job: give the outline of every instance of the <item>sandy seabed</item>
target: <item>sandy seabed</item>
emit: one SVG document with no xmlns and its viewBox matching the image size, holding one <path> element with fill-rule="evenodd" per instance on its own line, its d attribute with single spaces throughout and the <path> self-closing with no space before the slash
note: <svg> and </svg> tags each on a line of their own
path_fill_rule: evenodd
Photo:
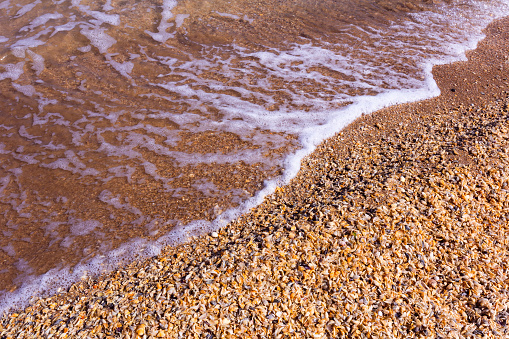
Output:
<svg viewBox="0 0 509 339">
<path fill-rule="evenodd" d="M 267 197 L 263 203 L 219 231 L 167 250 L 159 256 L 124 267 L 97 279 L 78 282 L 65 293 L 36 301 L 26 309 L 4 315 L 0 323 L 0 338 L 249 338 L 497 338 L 508 337 L 509 295 L 509 201 L 509 19 L 501 19 L 486 28 L 487 37 L 468 55 L 469 61 L 436 67 L 433 72 L 442 92 L 440 97 L 421 102 L 390 107 L 357 120 L 336 136 L 326 141 L 304 161 L 300 173 L 291 183 Z"/>
</svg>

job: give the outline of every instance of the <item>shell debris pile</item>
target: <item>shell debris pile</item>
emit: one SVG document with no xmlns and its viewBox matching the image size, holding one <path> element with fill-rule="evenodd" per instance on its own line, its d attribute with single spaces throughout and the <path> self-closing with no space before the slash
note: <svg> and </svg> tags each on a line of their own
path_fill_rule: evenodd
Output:
<svg viewBox="0 0 509 339">
<path fill-rule="evenodd" d="M 4 315 L 0 323 L 0 338 L 377 338 L 500 338 L 508 336 L 509 296 L 508 270 L 509 266 L 509 111 L 503 101 L 484 107 L 463 107 L 420 119 L 415 130 L 394 131 L 375 141 L 350 148 L 348 156 L 340 155 L 330 144 L 341 143 L 341 134 L 319 147 L 320 157 L 306 158 L 301 177 L 266 198 L 264 203 L 215 233 L 166 250 L 162 255 L 120 269 L 106 276 L 77 283 L 65 293 L 36 301 L 25 310 Z"/>
</svg>

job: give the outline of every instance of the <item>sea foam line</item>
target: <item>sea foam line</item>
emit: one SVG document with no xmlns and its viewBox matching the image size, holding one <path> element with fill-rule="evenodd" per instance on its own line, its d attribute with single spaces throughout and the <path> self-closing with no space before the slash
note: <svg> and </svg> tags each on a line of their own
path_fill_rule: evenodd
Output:
<svg viewBox="0 0 509 339">
<path fill-rule="evenodd" d="M 465 52 L 475 48 L 480 40 L 484 38 L 483 33 L 472 34 L 468 40 L 461 44 L 454 44 L 450 46 L 452 52 L 450 56 L 446 58 L 429 60 L 422 65 L 425 75 L 423 87 L 419 89 L 408 89 L 388 90 L 375 96 L 362 96 L 354 98 L 354 102 L 346 107 L 336 110 L 330 110 L 327 122 L 319 126 L 313 126 L 303 129 L 300 138 L 302 148 L 287 157 L 284 163 L 285 172 L 282 176 L 265 181 L 265 186 L 251 198 L 243 202 L 238 207 L 227 210 L 212 221 L 198 220 L 185 225 L 180 224 L 156 241 L 150 241 L 142 239 L 135 239 L 104 255 L 99 255 L 87 262 L 75 266 L 71 273 L 68 267 L 55 268 L 40 276 L 23 277 L 24 282 L 20 288 L 12 293 L 0 292 L 0 315 L 12 308 L 21 308 L 27 306 L 32 298 L 61 292 L 77 281 L 111 271 L 121 264 L 136 260 L 159 255 L 166 246 L 174 246 L 188 241 L 193 237 L 202 235 L 217 230 L 263 202 L 264 198 L 274 192 L 277 187 L 289 183 L 299 172 L 302 160 L 314 151 L 322 141 L 333 136 L 350 123 L 364 114 L 368 114 L 388 106 L 424 100 L 440 95 L 440 90 L 432 75 L 432 66 L 466 60 Z M 507 3 L 503 2 L 496 12 L 490 7 L 491 13 L 497 13 L 492 17 L 487 17 L 479 22 L 478 28 L 487 26 L 488 23 L 509 14 Z"/>
</svg>

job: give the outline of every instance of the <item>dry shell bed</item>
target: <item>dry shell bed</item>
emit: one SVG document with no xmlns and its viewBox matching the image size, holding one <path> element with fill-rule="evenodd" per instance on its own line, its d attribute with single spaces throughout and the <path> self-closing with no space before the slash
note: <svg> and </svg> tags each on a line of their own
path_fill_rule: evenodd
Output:
<svg viewBox="0 0 509 339">
<path fill-rule="evenodd" d="M 0 325 L 0 338 L 350 338 L 500 338 L 508 336 L 509 294 L 508 266 L 509 216 L 509 112 L 504 101 L 483 108 L 463 107 L 420 120 L 412 131 L 402 129 L 370 143 L 358 144 L 345 157 L 325 144 L 320 149 L 320 160 L 310 157 L 304 164 L 305 181 L 297 180 L 268 197 L 263 204 L 219 231 L 166 251 L 164 255 L 126 267 L 99 279 L 79 282 L 66 293 L 37 301 L 25 310 L 3 316 Z M 341 142 L 339 135 L 331 141 Z"/>
</svg>

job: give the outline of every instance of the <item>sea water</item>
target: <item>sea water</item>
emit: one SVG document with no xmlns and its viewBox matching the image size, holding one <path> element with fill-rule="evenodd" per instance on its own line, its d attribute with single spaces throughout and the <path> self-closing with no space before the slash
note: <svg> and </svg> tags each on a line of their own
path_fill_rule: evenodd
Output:
<svg viewBox="0 0 509 339">
<path fill-rule="evenodd" d="M 482 29 L 493 20 L 508 13 L 506 1 L 449 1 L 445 2 L 382 0 L 311 1 L 191 0 L 0 0 L 0 291 L 0 310 L 22 305 L 31 297 L 55 292 L 75 281 L 92 276 L 135 258 L 154 255 L 164 247 L 217 228 L 257 204 L 278 185 L 288 182 L 298 171 L 301 159 L 319 143 L 359 116 L 391 104 L 420 100 L 440 94 L 430 72 L 433 65 L 458 60 L 482 38 Z"/>
</svg>

